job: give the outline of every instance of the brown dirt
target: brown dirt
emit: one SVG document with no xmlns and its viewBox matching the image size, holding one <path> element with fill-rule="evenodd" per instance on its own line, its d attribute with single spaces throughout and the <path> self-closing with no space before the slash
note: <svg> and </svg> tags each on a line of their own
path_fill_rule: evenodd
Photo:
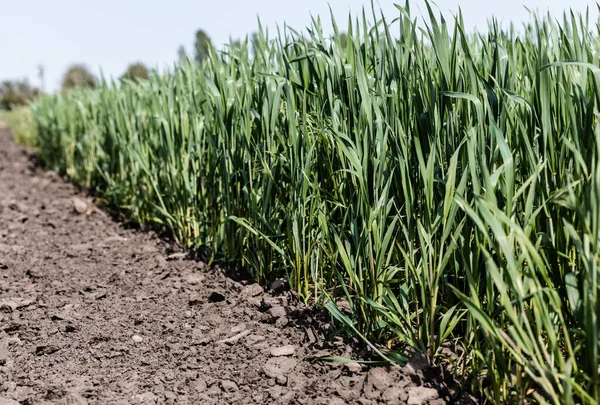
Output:
<svg viewBox="0 0 600 405">
<path fill-rule="evenodd" d="M 168 245 L 154 234 L 124 229 L 91 203 L 91 199 L 53 173 L 36 169 L 30 152 L 14 144 L 8 130 L 0 130 L 0 405 L 21 404 L 341 404 L 421 404 L 439 404 L 449 402 L 456 393 L 456 385 L 444 383 L 441 370 L 419 367 L 418 361 L 406 368 L 364 368 L 355 363 L 348 366 L 310 361 L 316 356 L 328 354 L 352 356 L 350 348 L 339 339 L 329 343 L 322 341 L 322 324 L 290 299 L 291 294 L 271 295 L 258 286 L 230 279 L 218 268 L 207 268 L 203 263 L 167 255 Z"/>
</svg>

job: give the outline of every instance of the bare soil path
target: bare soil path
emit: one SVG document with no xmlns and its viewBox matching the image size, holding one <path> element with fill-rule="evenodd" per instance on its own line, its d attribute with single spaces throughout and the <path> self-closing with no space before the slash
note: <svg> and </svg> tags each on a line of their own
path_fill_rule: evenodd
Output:
<svg viewBox="0 0 600 405">
<path fill-rule="evenodd" d="M 348 354 L 349 348 L 339 341 L 331 345 L 322 342 L 318 329 L 311 329 L 306 315 L 301 323 L 293 316 L 301 310 L 285 293 L 277 296 L 265 292 L 257 285 L 234 281 L 218 269 L 207 268 L 203 263 L 167 255 L 167 245 L 154 235 L 125 229 L 91 204 L 91 199 L 53 173 L 35 168 L 31 154 L 13 142 L 9 131 L 0 129 L 0 405 L 19 404 L 309 404 L 446 403 L 455 392 L 440 380 L 440 370 L 420 370 L 418 366 L 396 369 L 383 368 L 363 369 L 356 363 L 349 366 L 315 363 L 310 359 L 323 354 Z"/>
</svg>

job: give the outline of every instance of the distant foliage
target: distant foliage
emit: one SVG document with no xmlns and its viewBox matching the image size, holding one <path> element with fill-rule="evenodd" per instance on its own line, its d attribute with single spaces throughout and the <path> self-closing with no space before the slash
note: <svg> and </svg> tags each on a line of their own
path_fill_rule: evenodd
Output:
<svg viewBox="0 0 600 405">
<path fill-rule="evenodd" d="M 21 81 L 4 81 L 0 86 L 0 109 L 11 110 L 16 107 L 26 105 L 36 97 L 40 93 L 39 89 L 35 88 L 29 84 L 27 80 L 23 80 Z"/>
<path fill-rule="evenodd" d="M 148 68 L 141 62 L 137 62 L 130 65 L 127 69 L 127 71 L 123 74 L 122 79 L 128 79 L 137 82 L 141 79 L 148 79 L 150 75 Z"/>
<path fill-rule="evenodd" d="M 201 30 L 197 30 L 195 37 L 195 44 L 194 48 L 195 52 L 195 58 L 197 62 L 201 62 L 208 58 L 211 49 L 213 48 L 211 39 L 210 38 L 205 31 Z"/>
<path fill-rule="evenodd" d="M 71 66 L 67 71 L 64 76 L 62 84 L 62 90 L 67 91 L 77 87 L 83 87 L 96 88 L 96 77 L 83 65 L 77 64 Z"/>
</svg>

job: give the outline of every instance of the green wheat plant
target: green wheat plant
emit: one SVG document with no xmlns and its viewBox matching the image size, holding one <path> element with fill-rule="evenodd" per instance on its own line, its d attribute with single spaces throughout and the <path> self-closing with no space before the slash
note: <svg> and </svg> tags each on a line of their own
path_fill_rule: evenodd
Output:
<svg viewBox="0 0 600 405">
<path fill-rule="evenodd" d="M 263 284 L 283 275 L 306 302 L 326 307 L 343 331 L 360 336 L 381 358 L 402 366 L 415 351 L 423 353 L 435 364 L 451 364 L 457 379 L 489 403 L 597 404 L 600 399 L 599 355 L 600 159 L 600 25 L 568 12 L 561 21 L 538 15 L 520 30 L 491 21 L 486 33 L 466 34 L 460 11 L 451 25 L 429 5 L 423 25 L 412 14 L 408 2 L 393 17 L 371 10 L 349 20 L 343 31 L 331 17 L 332 35 L 326 35 L 322 20 L 316 16 L 304 35 L 284 25 L 273 36 L 261 25 L 254 39 L 233 43 L 198 64 L 190 62 L 139 83 L 105 81 L 97 90 L 80 90 L 41 98 L 31 107 L 38 131 L 36 141 L 41 161 L 125 212 L 140 223 L 168 227 L 178 242 L 187 247 L 210 246 L 213 260 L 242 266 Z"/>
</svg>

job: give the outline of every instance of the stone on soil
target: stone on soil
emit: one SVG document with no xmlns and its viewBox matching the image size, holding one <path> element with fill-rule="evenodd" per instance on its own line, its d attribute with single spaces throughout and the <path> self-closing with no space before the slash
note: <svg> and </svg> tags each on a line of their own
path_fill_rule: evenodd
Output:
<svg viewBox="0 0 600 405">
<path fill-rule="evenodd" d="M 77 213 L 79 214 L 83 214 L 87 212 L 88 208 L 88 204 L 84 201 L 81 199 L 76 197 L 72 199 L 73 210 Z"/>
<path fill-rule="evenodd" d="M 262 287 L 258 284 L 250 284 L 242 289 L 242 294 L 247 296 L 254 297 L 259 295 L 263 293 L 264 291 Z"/>
<path fill-rule="evenodd" d="M 203 301 L 202 296 L 201 298 L 200 294 L 194 293 L 189 295 L 188 303 L 190 306 L 197 305 L 201 304 Z"/>
<path fill-rule="evenodd" d="M 188 284 L 192 285 L 196 285 L 201 283 L 205 278 L 204 276 L 200 274 L 190 273 L 185 276 L 185 280 Z"/>
<path fill-rule="evenodd" d="M 287 313 L 284 307 L 282 306 L 276 306 L 274 307 L 270 308 L 268 312 L 271 317 L 276 318 L 282 318 L 286 317 Z"/>
<path fill-rule="evenodd" d="M 228 392 L 234 392 L 238 390 L 238 387 L 236 383 L 232 381 L 228 380 L 224 380 L 222 381 L 221 382 L 221 387 L 223 391 Z"/>
<path fill-rule="evenodd" d="M 294 355 L 295 351 L 296 350 L 294 346 L 290 345 L 274 348 L 270 350 L 270 355 L 273 357 L 290 356 Z"/>
<path fill-rule="evenodd" d="M 133 334 L 132 339 L 135 343 L 141 343 L 143 340 L 144 339 L 140 336 L 138 335 L 134 335 Z"/>
</svg>

